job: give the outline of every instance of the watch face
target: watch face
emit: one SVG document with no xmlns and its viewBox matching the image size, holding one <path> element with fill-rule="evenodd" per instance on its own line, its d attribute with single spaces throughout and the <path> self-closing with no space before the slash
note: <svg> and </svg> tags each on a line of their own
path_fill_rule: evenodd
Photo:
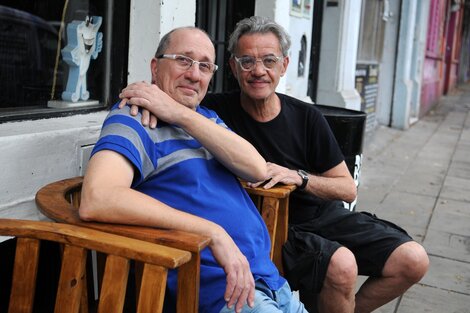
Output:
<svg viewBox="0 0 470 313">
<path fill-rule="evenodd" d="M 309 179 L 308 174 L 306 171 L 302 170 L 298 170 L 297 172 L 302 179 L 302 185 L 298 188 L 301 189 L 301 190 L 305 188 L 307 184 Z"/>
<path fill-rule="evenodd" d="M 299 170 L 298 173 L 302 178 L 303 179 L 308 179 L 308 173 L 303 170 Z"/>
</svg>

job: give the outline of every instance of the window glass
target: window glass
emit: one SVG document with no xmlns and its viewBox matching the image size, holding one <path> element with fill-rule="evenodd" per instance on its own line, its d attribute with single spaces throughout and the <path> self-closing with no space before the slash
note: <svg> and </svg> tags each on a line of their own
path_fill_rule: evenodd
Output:
<svg viewBox="0 0 470 313">
<path fill-rule="evenodd" d="M 358 54 L 357 56 L 358 62 L 378 62 L 381 58 L 385 26 L 385 22 L 383 18 L 384 4 L 382 0 L 379 1 L 375 0 L 367 0 L 363 1 L 361 17 L 361 23 L 359 35 Z"/>
<path fill-rule="evenodd" d="M 27 118 L 28 114 L 48 114 L 76 110 L 79 105 L 51 107 L 50 102 L 63 101 L 63 92 L 78 89 L 72 87 L 79 86 L 78 99 L 70 97 L 64 101 L 79 102 L 94 100 L 95 104 L 86 108 L 101 108 L 109 104 L 110 93 L 124 84 L 125 75 L 117 75 L 118 79 L 112 77 L 113 72 L 121 74 L 127 71 L 127 39 L 123 45 L 122 40 L 117 46 L 124 49 L 113 50 L 112 61 L 110 57 L 110 48 L 114 38 L 128 38 L 129 1 L 95 0 L 43 0 L 39 1 L 21 0 L 4 0 L 0 6 L 0 86 L 2 91 L 0 95 L 0 122 L 9 119 Z M 87 100 L 86 91 L 90 94 Z M 112 98 L 117 98 L 113 93 Z M 92 42 L 91 48 L 88 44 Z M 66 57 L 68 51 L 68 62 Z"/>
</svg>

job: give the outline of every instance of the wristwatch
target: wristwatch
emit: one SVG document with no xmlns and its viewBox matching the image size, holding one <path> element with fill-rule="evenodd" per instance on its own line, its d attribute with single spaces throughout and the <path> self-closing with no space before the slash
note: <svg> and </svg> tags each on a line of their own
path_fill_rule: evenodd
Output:
<svg viewBox="0 0 470 313">
<path fill-rule="evenodd" d="M 303 190 L 306 186 L 308 182 L 309 178 L 308 173 L 305 171 L 300 169 L 297 171 L 298 175 L 302 178 L 302 183 L 299 187 L 300 190 Z"/>
</svg>

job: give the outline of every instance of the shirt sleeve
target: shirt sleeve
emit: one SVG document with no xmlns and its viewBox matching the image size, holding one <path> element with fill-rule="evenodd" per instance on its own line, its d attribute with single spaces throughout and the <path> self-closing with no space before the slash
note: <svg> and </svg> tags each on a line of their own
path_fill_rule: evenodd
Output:
<svg viewBox="0 0 470 313">
<path fill-rule="evenodd" d="M 133 186 L 138 185 L 155 169 L 158 157 L 155 155 L 154 142 L 151 135 L 151 130 L 141 125 L 141 114 L 134 117 L 130 115 L 128 105 L 122 109 L 114 108 L 108 115 L 103 124 L 99 139 L 92 152 L 92 156 L 97 152 L 103 150 L 110 150 L 118 153 L 124 156 L 133 166 L 135 170 Z"/>
</svg>

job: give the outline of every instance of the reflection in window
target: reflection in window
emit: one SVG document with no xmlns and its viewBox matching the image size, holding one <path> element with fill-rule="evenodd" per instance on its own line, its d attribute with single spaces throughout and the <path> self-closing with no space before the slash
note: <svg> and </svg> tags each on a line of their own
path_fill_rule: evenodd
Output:
<svg viewBox="0 0 470 313">
<path fill-rule="evenodd" d="M 26 114 L 33 111 L 37 112 L 50 113 L 51 109 L 47 109 L 47 101 L 52 100 L 61 100 L 61 95 L 67 85 L 68 67 L 62 57 L 61 51 L 67 44 L 67 24 L 75 20 L 84 21 L 87 16 L 95 15 L 103 17 L 103 23 L 99 31 L 103 33 L 103 49 L 98 58 L 91 61 L 87 74 L 87 88 L 90 93 L 90 97 L 99 101 L 101 106 L 106 105 L 111 92 L 124 84 L 122 72 L 127 72 L 127 41 L 116 46 L 125 49 L 113 50 L 113 57 L 116 61 L 110 60 L 109 49 L 113 37 L 127 38 L 129 13 L 128 6 L 130 1 L 123 1 L 101 0 L 97 1 L 85 0 L 71 0 L 67 1 L 51 0 L 34 1 L 24 0 L 5 0 L 0 7 L 0 86 L 2 91 L 0 95 L 0 118 L 13 114 Z M 111 69 L 117 71 L 119 82 L 111 78 Z M 112 65 L 119 61 L 117 69 Z M 118 94 L 110 95 L 114 100 Z M 118 87 L 113 86 L 118 83 Z"/>
</svg>

